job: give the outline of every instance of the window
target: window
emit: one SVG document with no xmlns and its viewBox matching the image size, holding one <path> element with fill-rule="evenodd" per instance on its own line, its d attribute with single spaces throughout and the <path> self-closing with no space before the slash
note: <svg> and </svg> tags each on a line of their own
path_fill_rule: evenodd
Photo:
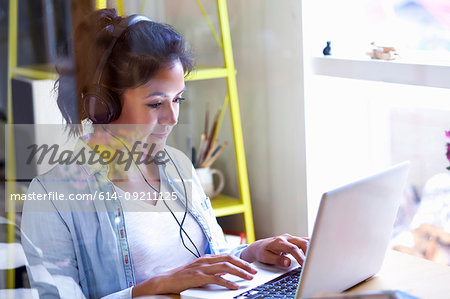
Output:
<svg viewBox="0 0 450 299">
<path fill-rule="evenodd" d="M 446 168 L 448 164 L 445 154 L 445 131 L 450 129 L 450 51 L 450 2 L 441 0 L 397 0 L 393 1 L 357 0 L 337 1 L 320 0 L 304 2 L 303 10 L 304 22 L 305 84 L 305 95 L 309 225 L 312 230 L 321 194 L 332 188 L 404 160 L 412 161 L 408 185 L 415 189 L 420 200 L 425 185 L 431 178 L 440 173 L 450 174 Z M 370 48 L 371 41 L 383 46 L 396 46 L 401 58 L 394 61 L 372 61 L 366 53 Z M 331 41 L 331 57 L 323 57 L 322 50 L 326 45 L 326 41 Z M 440 219 L 444 227 L 450 227 L 450 215 Z M 445 192 L 450 192 L 450 186 L 446 186 Z"/>
<path fill-rule="evenodd" d="M 365 53 L 371 42 L 381 45 L 396 47 L 402 56 L 409 57 L 417 55 L 411 53 L 419 51 L 428 51 L 423 54 L 425 58 L 433 59 L 438 52 L 440 57 L 450 57 L 450 2 L 443 0 L 349 0 L 340 1 L 318 0 L 316 1 L 306 1 L 304 11 L 306 21 L 305 28 L 313 31 L 310 40 L 312 48 L 320 51 L 325 45 L 327 40 L 331 40 L 332 54 L 340 56 L 359 56 Z M 428 52 L 433 51 L 433 56 Z"/>
</svg>

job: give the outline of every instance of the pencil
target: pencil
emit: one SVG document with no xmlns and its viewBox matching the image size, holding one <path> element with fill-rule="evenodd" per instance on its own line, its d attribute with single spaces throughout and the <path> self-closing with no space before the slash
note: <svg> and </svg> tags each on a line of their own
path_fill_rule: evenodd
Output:
<svg viewBox="0 0 450 299">
<path fill-rule="evenodd" d="M 212 142 L 213 140 L 211 139 L 215 138 L 215 131 L 218 123 L 218 119 L 220 114 L 220 112 L 219 110 L 214 119 L 213 125 L 210 132 L 210 135 L 208 136 L 210 139 L 206 149 L 207 152 L 209 152 L 211 148 Z"/>
<path fill-rule="evenodd" d="M 199 165 L 202 153 L 202 149 L 203 150 L 206 137 L 206 134 L 204 133 L 201 134 L 200 144 L 198 150 L 198 155 L 199 153 L 198 159 L 196 159 L 197 164 L 194 166 L 198 167 Z"/>
<path fill-rule="evenodd" d="M 200 167 L 204 167 L 204 165 L 211 157 L 215 151 L 220 145 L 219 146 L 217 145 L 218 141 L 217 139 L 213 141 L 213 146 L 212 144 L 211 148 L 207 154 Z"/>
<path fill-rule="evenodd" d="M 228 143 L 225 141 L 224 143 L 218 150 L 211 158 L 205 165 L 204 167 L 207 168 L 211 166 L 220 155 L 223 150 L 227 145 Z"/>
<path fill-rule="evenodd" d="M 209 143 L 209 137 L 206 137 L 205 141 L 204 139 L 203 147 L 201 151 L 201 154 L 199 160 L 197 164 L 199 165 L 197 166 L 200 166 L 204 160 L 207 153 L 207 147 Z"/>
<path fill-rule="evenodd" d="M 211 159 L 218 151 L 222 146 L 223 145 L 218 145 L 214 151 L 213 152 L 211 156 L 202 163 L 203 166 L 201 167 L 206 167 L 203 165 L 207 165 Z"/>
</svg>

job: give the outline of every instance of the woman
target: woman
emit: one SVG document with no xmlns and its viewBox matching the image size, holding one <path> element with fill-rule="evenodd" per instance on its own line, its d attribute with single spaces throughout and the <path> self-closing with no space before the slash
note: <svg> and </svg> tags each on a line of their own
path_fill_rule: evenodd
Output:
<svg viewBox="0 0 450 299">
<path fill-rule="evenodd" d="M 184 76 L 192 70 L 192 60 L 182 38 L 172 27 L 151 21 L 143 16 L 118 17 L 114 10 L 103 9 L 90 14 L 77 27 L 74 34 L 76 66 L 76 98 L 70 97 L 71 85 L 64 75 L 60 75 L 58 104 L 74 135 L 82 135 L 82 122 L 89 120 L 95 123 L 93 133 L 80 137 L 73 153 L 74 163 L 59 166 L 33 180 L 27 193 L 41 194 L 60 193 L 70 200 L 52 201 L 28 201 L 24 206 L 22 229 L 26 237 L 23 243 L 27 255 L 32 286 L 38 289 L 41 296 L 98 298 L 105 296 L 124 298 L 153 294 L 178 293 L 186 289 L 207 284 L 216 284 L 231 289 L 239 288 L 236 284 L 221 277 L 227 273 L 250 280 L 257 271 L 248 264 L 255 261 L 289 267 L 290 259 L 285 255 L 290 254 L 302 264 L 308 240 L 288 235 L 265 239 L 232 250 L 228 248 L 209 201 L 203 191 L 190 161 L 184 154 L 166 145 L 166 140 L 171 130 L 177 123 L 182 95 L 185 89 Z M 89 152 L 98 159 L 87 159 L 81 154 Z M 90 200 L 72 200 L 84 197 L 90 194 Z"/>
</svg>

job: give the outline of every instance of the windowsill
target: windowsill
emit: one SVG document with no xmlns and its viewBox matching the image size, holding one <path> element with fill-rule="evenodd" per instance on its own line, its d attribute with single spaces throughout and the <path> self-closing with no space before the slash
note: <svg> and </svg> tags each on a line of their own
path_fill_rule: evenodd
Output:
<svg viewBox="0 0 450 299">
<path fill-rule="evenodd" d="M 378 60 L 362 57 L 358 59 L 328 56 L 330 57 L 312 57 L 311 62 L 311 69 L 313 74 L 337 77 L 394 83 L 434 87 L 450 89 L 450 61 L 436 60 L 424 62 L 419 59 L 401 59 L 388 61 Z"/>
</svg>

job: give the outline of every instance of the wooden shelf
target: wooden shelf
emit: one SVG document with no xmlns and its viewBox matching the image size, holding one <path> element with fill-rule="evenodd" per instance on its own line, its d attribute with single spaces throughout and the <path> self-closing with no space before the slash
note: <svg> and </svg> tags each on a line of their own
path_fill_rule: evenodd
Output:
<svg viewBox="0 0 450 299">
<path fill-rule="evenodd" d="M 192 81 L 210 79 L 222 78 L 226 78 L 228 75 L 228 71 L 226 68 L 222 67 L 202 67 L 195 70 L 187 77 L 186 76 L 186 81 Z"/>
<path fill-rule="evenodd" d="M 38 80 L 47 79 L 56 80 L 58 77 L 53 65 L 49 64 L 42 64 L 38 65 L 34 65 L 15 67 L 12 70 L 12 75 L 15 76 L 21 76 L 29 78 Z"/>
</svg>

